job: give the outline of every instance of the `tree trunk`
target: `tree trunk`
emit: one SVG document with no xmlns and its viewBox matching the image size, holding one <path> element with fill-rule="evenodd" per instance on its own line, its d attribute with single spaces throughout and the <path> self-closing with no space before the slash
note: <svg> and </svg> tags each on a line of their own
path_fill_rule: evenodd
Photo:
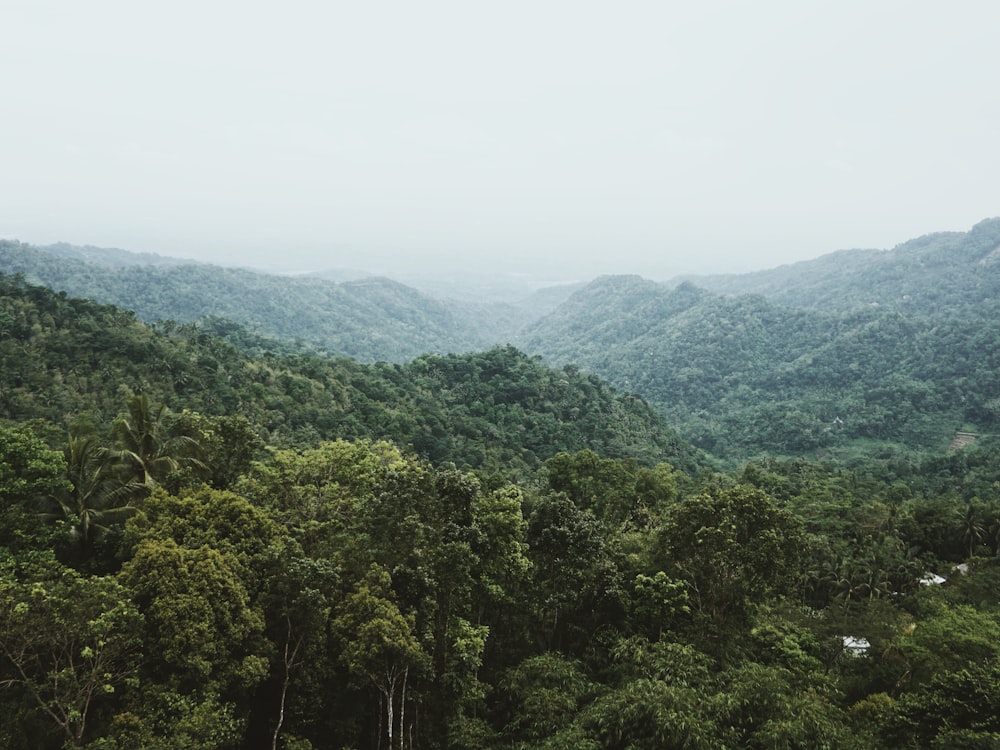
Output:
<svg viewBox="0 0 1000 750">
<path fill-rule="evenodd" d="M 272 739 L 272 750 L 277 750 L 278 739 L 284 720 L 287 695 L 290 684 L 291 669 L 296 666 L 295 662 L 297 654 L 305 639 L 305 635 L 301 633 L 290 653 L 289 648 L 292 641 L 292 624 L 290 615 L 286 613 L 286 621 L 287 629 L 286 642 L 284 646 L 284 675 L 281 692 L 278 721 Z"/>
<path fill-rule="evenodd" d="M 404 669 L 400 708 L 399 733 L 399 744 L 400 750 L 403 750 L 404 746 L 404 712 L 405 708 L 406 692 L 408 673 L 408 667 Z"/>
</svg>

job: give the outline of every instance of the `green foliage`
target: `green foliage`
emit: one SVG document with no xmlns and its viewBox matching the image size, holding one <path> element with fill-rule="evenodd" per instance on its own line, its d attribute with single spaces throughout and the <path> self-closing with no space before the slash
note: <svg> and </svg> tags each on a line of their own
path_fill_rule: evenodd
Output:
<svg viewBox="0 0 1000 750">
<path fill-rule="evenodd" d="M 978 663 L 958 670 L 938 673 L 922 690 L 904 696 L 892 706 L 892 717 L 887 723 L 884 733 L 885 739 L 894 746 L 916 746 L 932 748 L 950 748 L 975 749 L 996 747 L 1000 741 L 1000 669 L 995 661 Z"/>
<path fill-rule="evenodd" d="M 958 320 L 927 321 L 871 308 L 845 316 L 779 309 L 760 299 L 720 300 L 687 284 L 664 296 L 659 286 L 633 279 L 605 279 L 568 306 L 608 312 L 571 333 L 595 358 L 671 381 L 671 409 L 700 404 L 691 421 L 735 456 L 746 446 L 833 450 L 817 459 L 761 457 L 729 474 L 711 473 L 648 405 L 571 366 L 553 369 L 509 346 L 467 355 L 424 355 L 407 365 L 369 365 L 282 350 L 231 323 L 141 325 L 133 315 L 0 277 L 0 508 L 0 744 L 19 750 L 79 745 L 102 750 L 151 748 L 394 747 L 504 749 L 995 747 L 1000 529 L 1000 463 L 991 438 L 956 453 L 846 452 L 853 434 L 872 442 L 931 434 L 962 393 L 962 419 L 990 419 L 991 323 L 972 337 Z M 835 408 L 845 424 L 815 430 L 815 415 Z M 632 359 L 626 344 L 643 339 L 651 360 Z M 842 398 L 864 398 L 864 409 L 839 412 Z M 246 348 L 224 344 L 211 328 Z"/>
<path fill-rule="evenodd" d="M 247 574 L 264 566 L 268 557 L 284 543 L 281 527 L 267 514 L 239 495 L 202 486 L 176 497 L 159 488 L 143 504 L 138 513 L 127 521 L 123 547 L 130 553 L 137 553 L 138 548 L 146 541 L 170 540 L 182 547 L 193 550 L 207 548 L 231 555 Z"/>
<path fill-rule="evenodd" d="M 49 559 L 17 570 L 13 565 L 0 568 L 0 685 L 10 692 L 0 694 L 0 711 L 6 716 L 0 736 L 7 748 L 27 747 L 26 738 L 14 735 L 16 726 L 30 727 L 36 723 L 31 717 L 18 717 L 18 711 L 30 711 L 49 729 L 34 738 L 40 747 L 46 734 L 54 734 L 75 748 L 89 739 L 89 722 L 105 705 L 122 701 L 122 693 L 135 686 L 140 661 L 142 617 L 126 591 L 113 578 L 84 576 Z"/>
<path fill-rule="evenodd" d="M 251 688 L 265 676 L 268 662 L 261 653 L 263 618 L 254 608 L 246 585 L 241 578 L 242 567 L 235 555 L 205 546 L 191 549 L 180 546 L 171 539 L 148 539 L 139 544 L 133 557 L 123 568 L 121 578 L 144 617 L 146 625 L 144 638 L 147 674 L 181 692 L 202 690 L 227 694 Z"/>
<path fill-rule="evenodd" d="M 670 509 L 659 540 L 659 560 L 664 570 L 688 584 L 691 607 L 718 637 L 734 626 L 739 627 L 747 621 L 755 605 L 770 593 L 792 589 L 803 541 L 799 525 L 790 513 L 777 507 L 771 498 L 756 489 L 739 485 L 728 488 L 709 486 L 703 494 L 683 499 Z"/>
<path fill-rule="evenodd" d="M 16 550 L 42 544 L 45 533 L 38 514 L 48 499 L 68 490 L 65 459 L 58 452 L 50 449 L 25 426 L 8 427 L 0 424 L 0 546 Z"/>
<path fill-rule="evenodd" d="M 904 677 L 911 685 L 919 686 L 938 674 L 957 671 L 970 666 L 1000 662 L 1000 624 L 994 611 L 979 611 L 967 605 L 937 606 L 933 611 L 920 619 L 912 630 L 899 638 L 896 647 L 906 660 L 907 670 Z"/>
<path fill-rule="evenodd" d="M 661 463 L 652 468 L 639 467 L 633 459 L 604 459 L 591 450 L 583 450 L 571 455 L 565 452 L 557 454 L 545 463 L 545 475 L 549 491 L 566 494 L 577 507 L 591 512 L 607 526 L 621 529 L 643 529 L 655 523 L 678 495 L 679 474 L 669 464 Z"/>
<path fill-rule="evenodd" d="M 522 492 L 516 486 L 507 486 L 491 492 L 479 492 L 473 500 L 471 509 L 476 535 L 472 543 L 472 550 L 478 559 L 478 577 L 475 597 L 483 609 L 484 619 L 490 620 L 494 610 L 514 602 L 517 595 L 522 594 L 528 578 L 532 564 L 528 554 L 527 525 L 522 513 Z"/>
<path fill-rule="evenodd" d="M 406 470 L 407 461 L 396 447 L 388 443 L 350 442 L 339 440 L 301 451 L 289 449 L 274 451 L 268 460 L 255 463 L 248 474 L 237 486 L 238 491 L 268 511 L 288 528 L 307 553 L 314 557 L 342 557 L 351 543 L 350 538 L 357 530 L 358 517 L 365 501 L 371 502 L 379 486 L 386 481 L 390 472 Z"/>
<path fill-rule="evenodd" d="M 576 648 L 581 640 L 586 641 L 596 627 L 617 620 L 624 605 L 624 590 L 621 570 L 608 546 L 602 526 L 590 511 L 579 509 L 565 494 L 544 495 L 533 503 L 528 520 L 527 539 L 532 567 L 532 588 L 538 634 L 551 649 Z"/>
<path fill-rule="evenodd" d="M 74 425 L 68 434 L 65 456 L 70 487 L 53 495 L 48 503 L 53 509 L 46 517 L 61 520 L 68 526 L 71 549 L 68 556 L 78 562 L 86 561 L 94 553 L 95 541 L 119 526 L 135 509 L 133 502 L 144 496 L 148 490 L 147 486 L 136 478 L 132 468 L 115 459 L 115 454 L 104 445 L 94 430 L 86 425 Z"/>
<path fill-rule="evenodd" d="M 230 489 L 250 468 L 252 461 L 262 453 L 263 444 L 249 420 L 243 415 L 226 415 L 210 417 L 186 410 L 175 421 L 174 428 L 178 436 L 186 437 L 195 447 L 199 460 L 193 464 L 189 463 L 190 476 L 185 482 L 189 484 L 195 483 L 200 474 L 215 489 Z"/>
<path fill-rule="evenodd" d="M 429 351 L 466 351 L 486 347 L 505 337 L 497 323 L 517 324 L 523 316 L 512 307 L 441 302 L 384 277 L 339 283 L 309 276 L 273 276 L 246 270 L 191 263 L 116 263 L 116 268 L 94 261 L 20 243 L 0 240 L 0 273 L 20 273 L 32 281 L 77 296 L 133 310 L 139 318 L 149 322 L 167 320 L 185 324 L 206 321 L 216 335 L 246 340 L 240 327 L 269 338 L 297 341 L 319 351 L 366 361 L 404 361 Z"/>
<path fill-rule="evenodd" d="M 384 570 L 374 565 L 338 609 L 332 624 L 334 636 L 340 642 L 340 659 L 353 677 L 372 686 L 380 693 L 385 713 L 385 731 L 388 744 L 392 748 L 394 735 L 402 738 L 410 725 L 406 724 L 407 688 L 411 670 L 416 673 L 427 667 L 427 658 L 416 638 L 414 617 L 402 615 L 392 598 L 390 577 Z"/>
<path fill-rule="evenodd" d="M 157 487 L 183 466 L 201 466 L 202 462 L 195 456 L 199 451 L 199 444 L 192 436 L 180 433 L 176 425 L 168 423 L 170 411 L 165 404 L 153 405 L 144 393 L 130 397 L 127 403 L 127 413 L 120 416 L 111 424 L 117 448 L 113 457 L 134 474 L 135 481 L 150 489 Z"/>
<path fill-rule="evenodd" d="M 9 427 L 0 425 L 0 505 L 5 508 L 17 506 L 27 507 L 41 499 L 66 489 L 66 467 L 61 455 L 56 451 L 51 450 L 26 427 Z"/>
<path fill-rule="evenodd" d="M 632 458 L 651 465 L 667 458 L 682 468 L 693 470 L 702 463 L 701 458 L 678 438 L 646 403 L 630 395 L 618 394 L 598 378 L 582 375 L 574 368 L 550 369 L 537 357 L 529 357 L 509 346 L 476 354 L 420 357 L 403 370 L 419 388 L 424 389 L 450 408 L 440 440 L 433 432 L 416 437 L 412 445 L 434 461 L 447 461 L 495 470 L 511 464 L 535 468 L 538 462 L 563 451 L 578 451 L 586 448 L 614 458 Z"/>
<path fill-rule="evenodd" d="M 554 652 L 550 652 L 527 659 L 507 673 L 504 678 L 503 688 L 512 704 L 512 717 L 504 732 L 510 737 L 519 740 L 539 740 L 555 734 L 569 725 L 573 718 L 579 711 L 584 700 L 593 688 L 579 664 Z"/>
<path fill-rule="evenodd" d="M 842 311 L 876 305 L 918 316 L 988 318 L 995 317 L 996 303 L 1000 296 L 995 273 L 997 260 L 995 250 L 1000 242 L 1000 218 L 983 220 L 968 232 L 948 232 L 932 234 L 906 242 L 887 252 L 879 250 L 855 250 L 835 252 L 814 260 L 750 274 L 700 277 L 695 282 L 711 291 L 726 294 L 760 294 L 784 306 Z"/>
<path fill-rule="evenodd" d="M 104 426 L 127 405 L 115 429 L 122 458 L 131 456 L 145 478 L 161 481 L 173 471 L 176 486 L 202 476 L 199 462 L 216 466 L 208 481 L 222 489 L 256 456 L 256 438 L 276 447 L 313 447 L 322 440 L 355 439 L 391 440 L 437 462 L 447 461 L 493 474 L 526 476 L 552 454 L 587 449 L 651 464 L 666 460 L 683 469 L 695 469 L 704 459 L 684 443 L 644 401 L 615 392 L 597 378 L 569 370 L 553 370 L 509 347 L 476 354 L 422 357 L 406 366 L 384 364 L 363 365 L 347 360 L 300 354 L 277 357 L 270 349 L 252 357 L 192 324 L 163 323 L 151 328 L 139 322 L 133 314 L 27 285 L 20 279 L 0 275 L 0 310 L 10 311 L 12 334 L 0 339 L 0 417 L 20 421 L 39 418 L 57 424 L 80 417 Z M 194 438 L 206 453 L 192 454 Z"/>
<path fill-rule="evenodd" d="M 1000 419 L 995 373 L 1000 332 L 994 315 L 996 295 L 984 294 L 984 276 L 994 285 L 992 269 L 984 274 L 972 263 L 957 261 L 967 285 L 976 287 L 974 303 L 964 302 L 969 315 L 958 315 L 946 307 L 930 318 L 924 305 L 897 310 L 864 306 L 835 312 L 785 307 L 757 296 L 720 297 L 685 284 L 672 288 L 629 277 L 600 278 L 519 336 L 520 345 L 558 364 L 573 362 L 653 402 L 689 441 L 717 456 L 738 460 L 767 453 L 802 455 L 820 450 L 842 452 L 865 441 L 924 450 L 945 448 L 957 429 L 968 423 L 973 432 L 995 433 Z"/>
</svg>

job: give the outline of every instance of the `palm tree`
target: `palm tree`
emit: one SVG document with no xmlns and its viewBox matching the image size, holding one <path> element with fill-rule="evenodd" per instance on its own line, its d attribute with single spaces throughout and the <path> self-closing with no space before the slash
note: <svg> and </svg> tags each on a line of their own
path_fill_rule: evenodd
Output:
<svg viewBox="0 0 1000 750">
<path fill-rule="evenodd" d="M 130 502 L 145 489 L 143 485 L 122 477 L 118 470 L 111 451 L 101 445 L 95 433 L 88 430 L 75 429 L 70 431 L 65 452 L 68 478 L 72 487 L 69 491 L 53 498 L 58 508 L 46 515 L 51 518 L 59 518 L 69 523 L 72 536 L 85 548 L 98 536 L 108 531 L 110 524 L 123 521 L 134 509 Z"/>
<path fill-rule="evenodd" d="M 132 397 L 128 403 L 128 413 L 118 417 L 113 424 L 116 441 L 119 447 L 114 453 L 114 458 L 130 469 L 138 482 L 150 489 L 158 486 L 166 476 L 184 466 L 205 467 L 195 456 L 199 446 L 195 439 L 187 435 L 173 433 L 168 423 L 169 409 L 163 404 L 153 407 L 144 393 Z"/>
<path fill-rule="evenodd" d="M 980 504 L 977 497 L 966 503 L 964 510 L 957 511 L 961 525 L 961 536 L 963 544 L 966 549 L 968 557 L 972 557 L 977 547 L 986 537 L 987 530 L 982 520 Z"/>
</svg>

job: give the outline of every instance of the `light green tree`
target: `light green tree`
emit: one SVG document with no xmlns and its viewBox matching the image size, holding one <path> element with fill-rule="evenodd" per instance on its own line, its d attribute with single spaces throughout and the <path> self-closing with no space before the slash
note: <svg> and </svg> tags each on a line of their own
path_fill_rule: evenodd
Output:
<svg viewBox="0 0 1000 750">
<path fill-rule="evenodd" d="M 57 451 L 50 449 L 25 426 L 7 427 L 0 424 L 0 547 L 18 548 L 35 546 L 39 543 L 44 532 L 39 510 L 52 498 L 68 491 L 70 487 L 66 479 L 66 465 L 64 457 Z"/>
<path fill-rule="evenodd" d="M 340 646 L 341 661 L 353 676 L 371 685 L 380 694 L 385 723 L 382 727 L 390 748 L 397 746 L 402 750 L 405 736 L 408 689 L 411 672 L 418 673 L 427 667 L 428 660 L 415 635 L 413 618 L 402 613 L 393 601 L 390 577 L 384 569 L 374 565 L 337 609 L 332 628 Z"/>
<path fill-rule="evenodd" d="M 0 669 L 0 689 L 21 691 L 40 714 L 48 718 L 68 746 L 79 747 L 88 739 L 90 720 L 100 705 L 115 700 L 121 705 L 123 688 L 134 685 L 142 655 L 142 618 L 126 592 L 113 578 L 84 576 L 49 559 L 30 566 L 16 578 L 11 569 L 0 570 L 0 655 L 7 669 Z"/>
</svg>

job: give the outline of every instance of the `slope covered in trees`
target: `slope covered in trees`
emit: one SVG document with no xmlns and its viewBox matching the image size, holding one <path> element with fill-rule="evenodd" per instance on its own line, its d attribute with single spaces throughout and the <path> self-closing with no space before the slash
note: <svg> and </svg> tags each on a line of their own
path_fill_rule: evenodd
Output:
<svg viewBox="0 0 1000 750">
<path fill-rule="evenodd" d="M 950 455 L 881 457 L 850 467 L 764 457 L 723 474 L 709 471 L 645 404 L 570 366 L 555 370 L 509 347 L 469 355 L 423 356 L 406 365 L 367 365 L 281 350 L 230 323 L 146 325 L 129 313 L 0 276 L 0 746 L 17 750 L 176 748 L 215 750 L 382 748 L 459 750 L 801 748 L 993 747 L 1000 741 L 1000 587 L 1000 455 L 987 440 Z M 646 281 L 607 279 L 615 293 L 632 290 L 624 317 L 639 334 L 654 313 L 692 367 L 745 360 L 763 366 L 774 351 L 792 357 L 800 328 L 871 378 L 885 377 L 870 360 L 874 345 L 934 340 L 912 321 L 870 310 L 856 319 L 782 310 L 757 297 L 726 301 L 690 286 L 667 295 Z M 616 327 L 570 315 L 566 334 L 607 347 L 630 340 Z M 618 303 L 598 286 L 583 290 L 581 307 L 614 310 Z M 965 341 L 969 384 L 977 381 L 978 341 Z M 208 332 L 222 328 L 242 349 Z"/>
<path fill-rule="evenodd" d="M 26 423 L 0 425 L 0 741 L 11 750 L 164 748 L 450 748 L 454 749 L 808 747 L 856 748 L 991 747 L 1000 735 L 994 706 L 1000 698 L 999 504 L 995 495 L 998 455 L 978 449 L 962 461 L 848 472 L 804 461 L 759 461 L 729 475 L 684 475 L 665 463 L 646 467 L 587 451 L 554 454 L 531 478 L 486 484 L 474 474 L 430 463 L 385 442 L 321 441 L 307 447 L 274 451 L 229 473 L 224 452 L 208 450 L 219 421 L 169 411 L 135 396 L 107 429 L 94 426 L 99 448 L 77 473 L 73 441 L 55 451 Z M 55 501 L 79 495 L 100 477 L 110 493 L 48 512 Z M 161 448 L 150 479 L 130 456 L 142 444 Z M 78 507 L 100 520 L 83 543 Z"/>
<path fill-rule="evenodd" d="M 531 468 L 558 451 L 592 448 L 610 456 L 670 461 L 691 468 L 700 460 L 643 400 L 613 391 L 603 382 L 569 367 L 555 370 L 507 346 L 476 354 L 420 357 L 406 365 L 373 364 L 302 354 L 279 354 L 266 349 L 268 342 L 253 338 L 231 325 L 216 321 L 207 329 L 224 328 L 227 335 L 257 352 L 250 355 L 196 325 L 145 325 L 129 312 L 31 286 L 16 277 L 0 277 L 0 418 L 17 420 L 42 419 L 58 426 L 82 417 L 100 424 L 116 413 L 128 394 L 145 393 L 155 400 L 209 415 L 242 414 L 266 443 L 281 446 L 303 445 L 332 437 L 390 439 L 436 461 L 497 468 Z"/>
<path fill-rule="evenodd" d="M 606 277 L 582 288 L 552 310 L 569 289 L 556 289 L 514 305 L 441 302 L 385 279 L 361 279 L 337 284 L 321 279 L 274 277 L 115 251 L 59 246 L 43 249 L 0 242 L 0 268 L 23 270 L 27 278 L 134 309 L 143 320 L 200 321 L 201 330 L 218 334 L 258 353 L 309 349 L 346 354 L 363 361 L 384 360 L 402 363 L 427 354 L 466 351 L 508 341 L 559 366 L 577 365 L 653 402 L 691 443 L 730 461 L 764 453 L 805 454 L 817 451 L 936 450 L 949 443 L 957 430 L 993 436 L 1000 418 L 1000 395 L 995 377 L 1000 293 L 1000 219 L 989 219 L 962 233 L 935 234 L 907 242 L 891 251 L 843 251 L 809 262 L 744 276 L 700 278 L 673 288 L 634 277 Z"/>
<path fill-rule="evenodd" d="M 0 241 L 0 272 L 20 274 L 33 283 L 135 312 L 144 321 L 172 320 L 187 324 L 211 317 L 231 320 L 255 333 L 299 344 L 314 349 L 367 362 L 380 361 L 403 362 L 428 352 L 451 353 L 481 349 L 507 341 L 508 332 L 519 328 L 530 314 L 511 305 L 439 301 L 402 284 L 383 278 L 368 278 L 340 283 L 308 276 L 272 276 L 246 270 L 191 263 L 171 263 L 163 259 L 93 249 L 90 254 L 61 246 L 49 250 L 11 241 Z"/>
<path fill-rule="evenodd" d="M 634 277 L 609 277 L 596 280 L 556 311 L 527 329 L 519 344 L 557 364 L 572 362 L 650 400 L 696 445 L 718 456 L 745 457 L 762 453 L 794 454 L 839 448 L 861 440 L 916 449 L 944 450 L 958 428 L 990 434 L 1000 431 L 1000 385 L 995 374 L 1000 366 L 1000 324 L 997 319 L 913 316 L 869 305 L 848 314 L 782 307 L 759 296 L 721 297 L 685 283 L 673 289 Z"/>
</svg>

